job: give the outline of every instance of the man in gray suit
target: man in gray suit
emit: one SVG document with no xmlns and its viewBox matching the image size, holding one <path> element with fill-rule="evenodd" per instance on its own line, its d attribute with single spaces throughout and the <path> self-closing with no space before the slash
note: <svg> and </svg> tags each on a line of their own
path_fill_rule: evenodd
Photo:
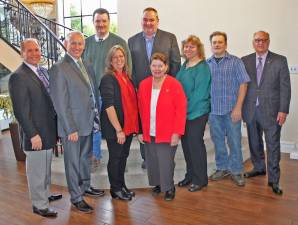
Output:
<svg viewBox="0 0 298 225">
<path fill-rule="evenodd" d="M 178 71 L 179 71 L 181 63 L 181 58 L 177 41 L 176 37 L 174 34 L 158 29 L 159 21 L 158 13 L 156 9 L 150 7 L 143 10 L 142 25 L 143 31 L 138 33 L 130 38 L 129 37 L 128 43 L 131 54 L 132 60 L 132 77 L 135 87 L 138 88 L 140 82 L 145 78 L 151 74 L 150 67 L 150 58 L 154 53 L 159 52 L 165 54 L 168 60 L 167 65 L 169 66 L 168 73 L 170 75 L 175 76 Z M 144 161 L 145 159 L 144 147 L 141 143 L 141 154 Z M 142 169 L 146 167 L 145 160 L 142 165 Z"/>
<path fill-rule="evenodd" d="M 269 33 L 263 31 L 259 31 L 253 34 L 253 46 L 256 52 L 242 58 L 251 81 L 248 85 L 247 93 L 243 107 L 243 120 L 247 123 L 247 127 L 251 157 L 254 168 L 243 175 L 248 178 L 266 174 L 264 147 L 262 136 L 264 132 L 265 136 L 267 154 L 268 184 L 272 189 L 274 193 L 281 195 L 283 192 L 279 186 L 280 172 L 280 142 L 281 128 L 284 123 L 289 112 L 289 108 L 291 95 L 291 89 L 289 71 L 286 57 L 273 53 L 268 50 L 270 41 Z"/>
<path fill-rule="evenodd" d="M 84 201 L 83 195 L 98 196 L 104 196 L 104 191 L 90 187 L 90 168 L 92 151 L 92 131 L 95 119 L 98 115 L 98 97 L 95 90 L 95 79 L 92 65 L 88 64 L 81 59 L 85 44 L 83 35 L 80 32 L 74 31 L 67 35 L 65 42 L 65 47 L 67 50 L 65 57 L 51 68 L 50 73 L 50 92 L 58 118 L 58 135 L 62 138 L 62 142 L 64 149 L 64 156 L 65 170 L 68 187 L 71 197 L 71 201 L 74 207 L 83 212 L 92 212 L 93 208 Z"/>
<path fill-rule="evenodd" d="M 17 70 L 13 72 L 9 80 L 9 91 L 13 106 L 14 114 L 20 125 L 23 145 L 26 155 L 26 172 L 29 190 L 33 208 L 33 212 L 44 217 L 56 217 L 58 213 L 49 207 L 49 201 L 61 199 L 63 195 L 50 195 L 52 150 L 56 143 L 57 138 L 56 119 L 56 115 L 48 90 L 48 74 L 47 70 L 39 65 L 41 57 L 41 52 L 40 47 L 36 39 L 30 38 L 24 40 L 21 44 L 21 55 L 24 61 Z"/>
</svg>

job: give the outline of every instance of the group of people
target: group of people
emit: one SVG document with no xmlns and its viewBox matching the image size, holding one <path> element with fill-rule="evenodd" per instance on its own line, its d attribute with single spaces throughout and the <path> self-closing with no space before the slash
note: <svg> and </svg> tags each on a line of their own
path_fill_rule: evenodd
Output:
<svg viewBox="0 0 298 225">
<path fill-rule="evenodd" d="M 61 199 L 63 195 L 50 195 L 51 150 L 57 142 L 57 132 L 62 141 L 64 152 L 65 173 L 73 207 L 82 212 L 88 213 L 94 210 L 84 199 L 85 195 L 96 197 L 105 195 L 104 191 L 90 186 L 90 168 L 93 148 L 92 143 L 99 143 L 102 135 L 106 140 L 109 154 L 107 169 L 111 187 L 110 192 L 112 198 L 130 201 L 136 194 L 126 186 L 124 173 L 133 136 L 137 135 L 143 160 L 142 167 L 147 169 L 149 182 L 154 196 L 164 191 L 164 199 L 168 201 L 175 199 L 174 171 L 175 165 L 174 158 L 179 141 L 181 140 L 186 166 L 185 178 L 177 183 L 179 187 L 188 187 L 189 192 L 197 192 L 208 185 L 206 148 L 204 142 L 205 125 L 209 122 L 211 137 L 215 147 L 216 172 L 208 178 L 215 181 L 230 176 L 237 186 L 245 186 L 245 178 L 268 174 L 268 184 L 276 194 L 282 194 L 282 190 L 279 186 L 280 170 L 280 132 L 288 114 L 291 94 L 290 79 L 286 58 L 268 50 L 270 41 L 269 33 L 262 31 L 254 32 L 252 44 L 256 52 L 241 59 L 227 52 L 227 34 L 217 31 L 210 34 L 210 42 L 213 55 L 206 60 L 203 43 L 197 36 L 191 35 L 182 42 L 181 53 L 185 61 L 181 66 L 181 57 L 177 41 L 174 34 L 158 29 L 159 19 L 157 10 L 150 7 L 143 10 L 142 31 L 128 39 L 128 45 L 121 37 L 109 32 L 109 12 L 102 8 L 94 10 L 93 21 L 96 33 L 85 40 L 81 32 L 73 31 L 67 35 L 64 43 L 67 51 L 64 58 L 50 68 L 49 72 L 39 65 L 41 54 L 37 39 L 27 39 L 22 42 L 21 51 L 24 62 L 10 77 L 9 88 L 15 115 L 21 125 L 25 151 L 27 156 L 26 167 L 29 189 L 33 207 L 33 212 L 42 216 L 57 216 L 57 212 L 49 207 L 49 201 Z M 242 119 L 246 122 L 253 169 L 247 172 L 243 172 L 243 162 L 241 144 L 241 123 Z M 267 154 L 267 170 L 265 160 L 263 133 L 265 137 Z"/>
</svg>

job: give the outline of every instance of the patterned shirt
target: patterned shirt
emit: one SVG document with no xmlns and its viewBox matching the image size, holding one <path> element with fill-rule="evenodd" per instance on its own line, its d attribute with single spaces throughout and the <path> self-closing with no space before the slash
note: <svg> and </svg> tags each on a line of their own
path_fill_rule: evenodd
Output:
<svg viewBox="0 0 298 225">
<path fill-rule="evenodd" d="M 217 63 L 214 55 L 209 58 L 207 62 L 210 68 L 212 77 L 211 82 L 211 114 L 218 115 L 224 115 L 232 111 L 236 103 L 238 96 L 239 88 L 241 84 L 251 81 L 245 69 L 243 62 L 237 57 L 226 52 L 225 56 Z"/>
</svg>

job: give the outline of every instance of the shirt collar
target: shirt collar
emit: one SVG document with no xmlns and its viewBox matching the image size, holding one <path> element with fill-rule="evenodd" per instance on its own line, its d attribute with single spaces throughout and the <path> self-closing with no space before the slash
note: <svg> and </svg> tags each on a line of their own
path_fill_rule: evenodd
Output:
<svg viewBox="0 0 298 225">
<path fill-rule="evenodd" d="M 146 37 L 145 33 L 143 32 L 142 34 L 146 41 L 147 40 L 153 40 L 155 38 L 156 34 L 156 32 L 154 33 L 150 39 Z"/>
<path fill-rule="evenodd" d="M 224 56 L 221 58 L 226 59 L 224 58 L 229 59 L 231 58 L 231 55 L 226 51 Z M 208 62 L 212 61 L 216 62 L 215 58 L 216 58 L 214 54 L 207 60 Z"/>
<path fill-rule="evenodd" d="M 109 31 L 105 36 L 101 38 L 96 34 L 94 36 L 96 42 L 103 41 L 107 39 L 109 35 Z"/>
<path fill-rule="evenodd" d="M 263 62 L 264 62 L 268 54 L 268 51 L 266 52 L 262 55 L 258 55 L 256 52 L 256 59 L 257 61 L 259 57 L 261 57 Z"/>
<path fill-rule="evenodd" d="M 25 64 L 36 74 L 38 74 L 37 71 L 38 66 L 35 66 L 24 61 Z"/>
<path fill-rule="evenodd" d="M 79 63 L 77 62 L 82 58 L 77 59 L 72 56 L 68 53 L 66 53 L 75 63 Z"/>
</svg>

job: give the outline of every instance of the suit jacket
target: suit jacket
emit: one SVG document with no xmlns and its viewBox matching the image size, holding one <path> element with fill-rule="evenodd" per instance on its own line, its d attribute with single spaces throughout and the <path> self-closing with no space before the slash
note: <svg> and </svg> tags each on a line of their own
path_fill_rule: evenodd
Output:
<svg viewBox="0 0 298 225">
<path fill-rule="evenodd" d="M 276 123 L 277 114 L 280 112 L 289 113 L 289 109 L 291 94 L 291 89 L 289 71 L 286 57 L 279 55 L 269 51 L 265 61 L 261 79 L 259 87 L 257 83 L 256 72 L 256 53 L 251 54 L 246 56 L 242 58 L 243 61 L 248 74 L 249 74 L 251 81 L 248 85 L 248 89 L 242 110 L 243 110 L 243 118 L 245 122 L 250 123 L 254 115 L 256 107 L 256 101 L 258 96 L 259 108 L 264 116 L 263 120 L 265 128 L 275 123 Z"/>
<path fill-rule="evenodd" d="M 132 77 L 135 87 L 138 87 L 140 82 L 151 74 L 150 67 L 150 62 L 147 57 L 146 44 L 145 38 L 143 36 L 143 32 L 141 32 L 128 39 L 128 43 L 131 54 L 132 60 Z M 168 59 L 168 63 L 169 69 L 168 74 L 175 76 L 180 68 L 181 62 L 181 58 L 178 45 L 177 40 L 175 35 L 171 33 L 163 31 L 158 29 L 155 36 L 153 45 L 152 54 L 159 52 L 165 54 Z"/>
<path fill-rule="evenodd" d="M 100 91 L 102 99 L 101 123 L 102 135 L 104 138 L 111 139 L 115 139 L 117 138 L 116 131 L 110 121 L 107 114 L 106 109 L 111 106 L 114 106 L 119 122 L 122 128 L 124 125 L 124 114 L 123 110 L 122 101 L 121 90 L 118 82 L 114 75 L 109 74 L 105 74 L 102 78 L 100 85 Z"/>
<path fill-rule="evenodd" d="M 53 65 L 50 71 L 50 91 L 54 106 L 58 116 L 58 136 L 64 137 L 74 132 L 78 132 L 79 136 L 87 136 L 91 134 L 94 122 L 95 113 L 94 110 L 95 105 L 93 96 L 94 94 L 96 101 L 98 98 L 97 91 L 94 91 L 95 77 L 92 65 L 83 61 L 85 67 L 88 73 L 92 88 L 90 88 L 90 84 L 86 81 L 76 63 L 67 53 L 64 58 L 59 62 Z"/>
<path fill-rule="evenodd" d="M 24 150 L 32 151 L 31 138 L 38 134 L 42 140 L 42 149 L 49 149 L 54 147 L 57 139 L 56 118 L 56 114 L 49 94 L 43 84 L 34 72 L 23 62 L 20 67 L 14 72 L 12 74 L 9 80 L 9 91 L 13 106 L 15 116 L 18 121 L 22 131 L 21 132 Z"/>
</svg>

